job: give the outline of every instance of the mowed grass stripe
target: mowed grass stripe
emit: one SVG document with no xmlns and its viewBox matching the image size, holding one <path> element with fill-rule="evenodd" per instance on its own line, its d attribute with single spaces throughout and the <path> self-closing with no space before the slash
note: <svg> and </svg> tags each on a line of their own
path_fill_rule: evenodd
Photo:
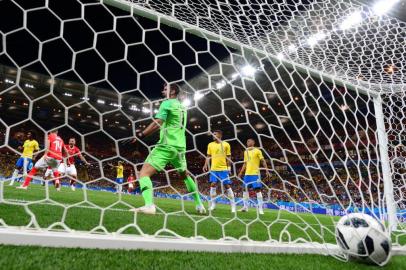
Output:
<svg viewBox="0 0 406 270">
<path fill-rule="evenodd" d="M 377 267 L 354 262 L 343 262 L 328 256 L 317 255 L 257 254 L 249 254 L 234 253 L 230 254 L 193 252 L 170 252 L 133 250 L 129 251 L 121 250 L 77 249 L 36 247 L 28 246 L 19 247 L 15 246 L 0 246 L 0 264 L 3 269 L 10 269 L 27 270 L 38 269 L 45 270 L 64 269 L 68 270 L 97 269 L 121 270 L 126 269 L 153 269 L 157 270 L 184 269 L 204 270 L 211 269 L 256 269 L 278 270 L 283 269 L 308 270 L 379 270 L 396 270 L 405 269 L 406 261 L 406 256 L 396 256 L 384 267 Z"/>
<path fill-rule="evenodd" d="M 130 224 L 136 224 L 141 231 L 146 234 L 156 234 L 159 230 L 164 229 L 171 231 L 183 237 L 192 237 L 201 236 L 211 239 L 218 239 L 228 237 L 239 238 L 248 238 L 260 241 L 270 240 L 283 241 L 306 241 L 335 243 L 334 234 L 334 222 L 339 218 L 330 216 L 299 213 L 293 213 L 283 210 L 265 210 L 265 215 L 259 217 L 255 209 L 251 209 L 247 214 L 239 212 L 235 215 L 231 213 L 228 205 L 219 204 L 216 210 L 211 215 L 196 215 L 194 202 L 170 199 L 156 199 L 156 203 L 160 210 L 159 215 L 149 216 L 140 214 L 136 216 L 128 210 L 132 207 L 142 206 L 143 201 L 141 196 L 121 194 L 121 203 L 118 194 L 107 192 L 78 189 L 74 192 L 64 187 L 60 193 L 52 187 L 44 187 L 37 185 L 31 185 L 28 190 L 18 190 L 14 187 L 4 186 L 4 199 L 6 203 L 0 204 L 0 217 L 7 225 L 18 226 L 25 226 L 30 222 L 30 217 L 22 205 L 13 205 L 6 202 L 21 204 L 23 202 L 28 202 L 28 207 L 35 216 L 40 227 L 47 228 L 57 222 L 62 222 L 71 229 L 83 231 L 89 231 L 94 230 L 102 226 L 109 232 L 115 232 Z M 123 233 L 140 234 L 135 228 L 129 228 Z M 48 188 L 49 200 L 45 200 Z M 57 226 L 52 229 L 62 229 Z"/>
</svg>

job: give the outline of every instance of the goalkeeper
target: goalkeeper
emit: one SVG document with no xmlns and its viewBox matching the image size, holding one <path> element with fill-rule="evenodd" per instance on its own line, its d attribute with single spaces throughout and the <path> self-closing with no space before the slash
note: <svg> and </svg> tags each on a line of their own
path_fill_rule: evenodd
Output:
<svg viewBox="0 0 406 270">
<path fill-rule="evenodd" d="M 188 192 L 192 194 L 195 202 L 197 212 L 202 214 L 206 212 L 199 195 L 196 184 L 192 178 L 187 174 L 187 165 L 185 157 L 186 145 L 186 137 L 185 133 L 187 117 L 186 109 L 177 98 L 180 90 L 179 86 L 175 84 L 165 86 L 161 94 L 168 99 L 162 102 L 153 122 L 149 124 L 145 130 L 137 133 L 134 142 L 138 139 L 141 139 L 159 130 L 160 130 L 160 138 L 157 144 L 146 159 L 140 172 L 139 179 L 140 188 L 145 204 L 144 206 L 133 210 L 136 212 L 141 212 L 147 214 L 155 214 L 156 210 L 153 200 L 153 188 L 151 178 L 154 174 L 165 169 L 167 164 L 172 164 L 177 170 L 184 181 Z"/>
</svg>

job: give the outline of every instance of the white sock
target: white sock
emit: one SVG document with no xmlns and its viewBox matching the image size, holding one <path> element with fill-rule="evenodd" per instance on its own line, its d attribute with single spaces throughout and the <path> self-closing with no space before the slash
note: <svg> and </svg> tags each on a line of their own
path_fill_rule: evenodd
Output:
<svg viewBox="0 0 406 270">
<path fill-rule="evenodd" d="M 235 203 L 234 197 L 234 193 L 232 189 L 230 188 L 228 188 L 227 191 L 227 195 L 230 200 L 230 204 L 233 206 Z"/>
<path fill-rule="evenodd" d="M 12 185 L 18 176 L 19 170 L 15 169 L 12 175 L 12 176 L 11 180 L 10 185 Z"/>
<path fill-rule="evenodd" d="M 243 194 L 243 204 L 245 208 L 249 208 L 248 207 L 249 193 L 246 191 L 244 191 Z"/>
<path fill-rule="evenodd" d="M 262 209 L 263 203 L 263 197 L 262 192 L 257 192 L 256 194 L 258 203 L 258 207 L 261 209 Z"/>
<path fill-rule="evenodd" d="M 215 204 L 216 191 L 216 187 L 210 187 L 210 191 L 211 203 L 214 204 Z"/>
</svg>

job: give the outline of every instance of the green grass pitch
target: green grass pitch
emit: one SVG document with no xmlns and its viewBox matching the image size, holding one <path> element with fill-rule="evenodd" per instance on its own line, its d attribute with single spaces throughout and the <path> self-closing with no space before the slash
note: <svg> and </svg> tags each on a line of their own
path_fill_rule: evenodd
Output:
<svg viewBox="0 0 406 270">
<path fill-rule="evenodd" d="M 247 213 L 231 214 L 229 205 L 219 205 L 211 215 L 196 215 L 193 202 L 167 199 L 157 199 L 156 204 L 166 215 L 161 212 L 154 216 L 136 215 L 128 211 L 130 206 L 137 207 L 142 205 L 142 197 L 131 195 L 119 195 L 109 192 L 84 190 L 78 189 L 75 193 L 65 186 L 61 192 L 56 192 L 52 186 L 48 189 L 34 184 L 26 191 L 9 187 L 6 181 L 3 192 L 4 200 L 17 204 L 0 203 L 0 218 L 9 226 L 26 226 L 30 221 L 29 215 L 21 204 L 29 202 L 28 209 L 36 216 L 39 226 L 58 230 L 63 228 L 58 223 L 62 222 L 71 229 L 83 231 L 100 231 L 105 228 L 108 232 L 114 232 L 129 224 L 135 224 L 122 231 L 128 234 L 148 234 L 167 235 L 176 234 L 183 237 L 202 236 L 211 239 L 230 237 L 240 239 L 249 238 L 254 240 L 299 241 L 327 242 L 334 243 L 334 221 L 339 218 L 322 215 L 304 214 L 295 214 L 284 211 L 266 210 L 264 216 L 258 216 L 253 208 Z M 56 269 L 78 269 L 99 268 L 108 265 L 116 269 L 125 269 L 153 265 L 153 269 L 223 269 L 233 267 L 237 269 L 248 267 L 252 269 L 373 269 L 369 266 L 356 263 L 344 263 L 330 257 L 307 255 L 216 254 L 208 253 L 200 253 L 100 250 L 66 249 L 0 246 L 0 265 L 5 265 L 7 269 Z M 386 269 L 406 269 L 406 257 L 394 257 Z"/>
</svg>

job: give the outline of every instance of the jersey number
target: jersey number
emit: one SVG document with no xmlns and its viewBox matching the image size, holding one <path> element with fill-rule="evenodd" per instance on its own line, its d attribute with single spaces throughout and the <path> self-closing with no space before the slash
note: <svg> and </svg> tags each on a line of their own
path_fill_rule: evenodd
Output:
<svg viewBox="0 0 406 270">
<path fill-rule="evenodd" d="M 60 141 L 54 141 L 53 144 L 55 145 L 55 149 L 57 152 L 61 152 L 62 148 L 62 145 Z"/>
</svg>

